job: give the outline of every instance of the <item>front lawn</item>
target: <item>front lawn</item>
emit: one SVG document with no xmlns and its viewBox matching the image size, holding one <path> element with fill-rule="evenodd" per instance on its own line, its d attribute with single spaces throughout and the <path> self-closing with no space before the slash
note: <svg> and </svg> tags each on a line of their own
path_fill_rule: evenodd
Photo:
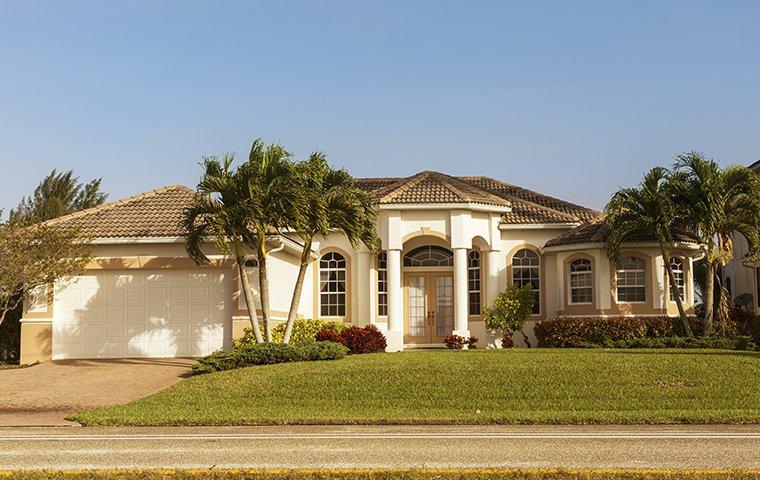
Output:
<svg viewBox="0 0 760 480">
<path fill-rule="evenodd" d="M 741 422 L 760 423 L 760 353 L 709 350 L 689 350 L 515 349 L 459 351 L 411 351 L 393 354 L 354 355 L 335 362 L 305 362 L 253 367 L 189 378 L 168 389 L 128 404 L 77 414 L 70 418 L 88 425 L 222 425 L 277 424 L 395 424 L 428 423 L 454 424 L 563 423 L 708 423 Z"/>
</svg>

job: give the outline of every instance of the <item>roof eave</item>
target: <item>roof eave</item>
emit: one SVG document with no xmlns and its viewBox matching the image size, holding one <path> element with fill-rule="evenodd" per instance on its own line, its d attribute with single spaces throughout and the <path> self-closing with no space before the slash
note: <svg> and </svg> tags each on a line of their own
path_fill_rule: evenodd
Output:
<svg viewBox="0 0 760 480">
<path fill-rule="evenodd" d="M 541 251 L 548 252 L 557 252 L 583 250 L 596 249 L 600 249 L 604 248 L 604 242 L 588 242 L 586 243 L 561 245 L 545 246 Z M 622 248 L 648 248 L 655 247 L 659 248 L 659 243 L 655 242 L 632 242 L 628 243 L 624 243 Z M 686 242 L 674 242 L 673 248 L 697 251 L 701 251 L 701 247 L 698 243 Z"/>
<path fill-rule="evenodd" d="M 418 203 L 414 204 L 408 203 L 382 203 L 377 206 L 381 210 L 467 210 L 485 212 L 510 213 L 513 209 L 508 206 L 504 206 L 484 204 L 475 202 L 468 202 L 466 203 Z"/>
<path fill-rule="evenodd" d="M 556 223 L 503 223 L 499 225 L 499 230 L 517 230 L 540 229 L 573 229 L 578 227 L 583 224 L 579 222 L 571 223 L 572 222 L 565 223 L 561 223 Z"/>
</svg>

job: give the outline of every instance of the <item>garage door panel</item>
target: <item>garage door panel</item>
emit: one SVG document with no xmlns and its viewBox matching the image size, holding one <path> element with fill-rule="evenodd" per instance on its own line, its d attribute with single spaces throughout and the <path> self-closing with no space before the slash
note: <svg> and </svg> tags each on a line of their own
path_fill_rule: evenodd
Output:
<svg viewBox="0 0 760 480">
<path fill-rule="evenodd" d="M 80 277 L 56 290 L 54 310 L 53 358 L 92 358 L 198 356 L 207 355 L 229 343 L 231 335 L 231 316 L 230 275 L 220 270 L 199 271 L 179 271 L 167 272 L 101 272 Z"/>
</svg>

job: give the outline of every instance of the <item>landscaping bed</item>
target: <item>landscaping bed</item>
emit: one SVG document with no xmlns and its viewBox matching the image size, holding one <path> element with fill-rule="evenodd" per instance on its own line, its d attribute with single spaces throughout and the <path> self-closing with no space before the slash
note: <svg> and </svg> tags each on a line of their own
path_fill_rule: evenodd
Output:
<svg viewBox="0 0 760 480">
<path fill-rule="evenodd" d="M 617 470 L 541 469 L 519 470 L 512 469 L 456 470 L 434 470 L 430 469 L 408 470 L 298 470 L 272 471 L 233 470 L 166 470 L 126 471 L 122 470 L 102 471 L 45 472 L 34 471 L 8 472 L 7 476 L 0 470 L 0 477 L 15 480 L 190 480 L 200 479 L 215 480 L 377 480 L 471 480 L 479 479 L 494 480 L 569 480 L 574 479 L 603 480 L 646 480 L 665 479 L 680 480 L 692 479 L 715 480 L 753 480 L 760 479 L 760 472 L 722 471 L 674 471 L 652 470 Z"/>
<path fill-rule="evenodd" d="M 267 424 L 368 424 L 653 423 L 760 423 L 760 353 L 717 350 L 514 349 L 458 351 L 444 350 L 410 351 L 393 354 L 351 355 L 333 362 L 306 362 L 259 366 L 193 377 L 159 393 L 128 404 L 74 415 L 70 418 L 88 425 L 244 425 Z"/>
</svg>

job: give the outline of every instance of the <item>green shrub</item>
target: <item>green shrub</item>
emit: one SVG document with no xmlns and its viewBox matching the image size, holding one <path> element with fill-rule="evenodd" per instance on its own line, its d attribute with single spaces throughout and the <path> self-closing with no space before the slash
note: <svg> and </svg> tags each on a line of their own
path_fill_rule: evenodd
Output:
<svg viewBox="0 0 760 480">
<path fill-rule="evenodd" d="M 292 343 L 304 341 L 314 340 L 316 334 L 322 330 L 327 329 L 340 333 L 349 326 L 339 321 L 329 321 L 309 319 L 297 319 L 294 323 L 290 341 Z M 244 333 L 242 337 L 233 341 L 233 346 L 236 347 L 255 344 L 254 336 L 251 328 L 249 327 L 244 329 Z M 272 339 L 273 343 L 281 343 L 284 337 L 286 323 L 282 322 L 272 329 Z M 262 324 L 262 333 L 264 328 Z"/>
<path fill-rule="evenodd" d="M 749 335 L 751 336 L 752 340 L 755 344 L 760 345 L 760 316 L 755 316 L 749 323 Z"/>
<path fill-rule="evenodd" d="M 630 348 L 634 349 L 641 348 L 651 349 L 664 348 L 691 348 L 698 349 L 703 348 L 733 350 L 756 350 L 756 345 L 747 337 L 741 336 L 736 338 L 713 337 L 703 337 L 690 339 L 686 337 L 642 338 L 612 342 L 603 346 L 614 348 Z"/>
<path fill-rule="evenodd" d="M 578 347 L 590 345 L 597 346 L 605 346 L 612 342 L 631 341 L 637 339 L 647 339 L 684 336 L 683 326 L 679 317 L 659 316 L 649 316 L 629 317 L 617 316 L 615 317 L 560 317 L 537 322 L 534 331 L 540 347 Z M 689 317 L 690 323 L 693 331 L 697 335 L 701 333 L 701 324 L 696 317 Z"/>
<path fill-rule="evenodd" d="M 346 355 L 347 349 L 341 345 L 330 342 L 319 342 L 313 340 L 304 342 L 297 342 L 287 345 L 280 343 L 269 343 L 237 346 L 228 351 L 218 351 L 199 360 L 192 368 L 191 374 L 196 375 L 257 365 L 265 365 L 301 361 L 334 360 L 342 358 Z"/>
</svg>

